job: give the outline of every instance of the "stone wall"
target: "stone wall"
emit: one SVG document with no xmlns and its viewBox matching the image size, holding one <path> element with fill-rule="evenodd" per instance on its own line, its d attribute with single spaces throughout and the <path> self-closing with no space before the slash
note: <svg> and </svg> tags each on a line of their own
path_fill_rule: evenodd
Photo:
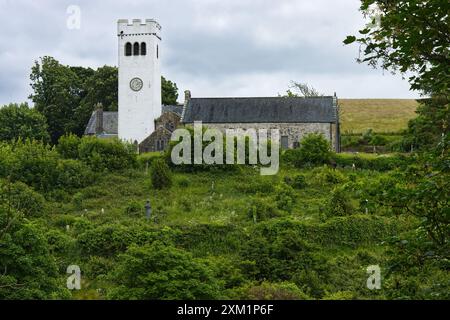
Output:
<svg viewBox="0 0 450 320">
<path fill-rule="evenodd" d="M 226 129 L 236 129 L 240 128 L 245 130 L 246 129 L 252 128 L 256 130 L 261 129 L 280 129 L 280 136 L 288 136 L 288 147 L 292 148 L 296 147 L 296 144 L 306 135 L 310 133 L 320 133 L 324 135 L 324 137 L 332 143 L 332 147 L 334 150 L 336 137 L 335 132 L 335 125 L 330 123 L 209 123 L 204 125 L 205 127 L 220 129 L 224 134 Z"/>
</svg>

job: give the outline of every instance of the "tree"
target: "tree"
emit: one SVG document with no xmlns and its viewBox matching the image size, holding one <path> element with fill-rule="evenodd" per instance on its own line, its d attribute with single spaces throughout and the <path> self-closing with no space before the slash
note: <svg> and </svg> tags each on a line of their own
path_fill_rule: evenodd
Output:
<svg viewBox="0 0 450 320">
<path fill-rule="evenodd" d="M 36 110 L 30 108 L 26 102 L 21 104 L 10 104 L 1 108 L 0 109 L 0 140 L 11 141 L 19 138 L 26 139 L 32 139 L 41 140 L 45 142 L 49 141 L 49 136 L 47 130 L 47 125 L 45 117 Z"/>
<path fill-rule="evenodd" d="M 86 94 L 83 86 L 83 82 L 79 76 L 82 70 L 61 65 L 58 61 L 51 57 L 46 56 L 35 62 L 30 76 L 31 82 L 31 86 L 34 92 L 30 96 L 35 105 L 35 108 L 46 117 L 47 121 L 48 129 L 52 143 L 56 143 L 60 136 L 72 132 L 78 134 L 82 134 L 79 123 L 77 123 L 76 110 L 80 105 L 81 100 Z"/>
<path fill-rule="evenodd" d="M 165 105 L 175 105 L 177 104 L 178 94 L 178 89 L 176 83 L 173 82 L 169 80 L 166 80 L 162 75 L 161 80 L 162 100 L 162 104 Z"/>
<path fill-rule="evenodd" d="M 323 94 L 319 93 L 314 87 L 310 86 L 306 83 L 302 83 L 293 81 L 291 81 L 289 88 L 286 92 L 285 98 L 286 97 L 312 97 L 323 96 Z"/>
<path fill-rule="evenodd" d="M 359 31 L 361 37 L 349 36 L 344 40 L 345 45 L 358 41 L 363 48 L 364 57 L 357 60 L 361 62 L 366 62 L 375 67 L 380 64 L 383 69 L 413 74 L 409 79 L 412 89 L 431 96 L 431 102 L 423 104 L 419 110 L 419 117 L 410 124 L 410 133 L 414 139 L 421 141 L 429 139 L 434 141 L 427 153 L 423 153 L 417 167 L 413 166 L 408 168 L 408 173 L 393 181 L 391 188 L 389 184 L 383 183 L 378 195 L 383 204 L 395 210 L 417 216 L 421 222 L 421 228 L 417 229 L 417 234 L 424 229 L 438 250 L 442 247 L 448 252 L 448 239 L 449 221 L 448 217 L 449 159 L 450 134 L 448 129 L 449 125 L 449 91 L 450 75 L 448 71 L 450 67 L 449 42 L 450 41 L 448 11 L 448 0 L 423 1 L 415 0 L 362 0 L 361 9 L 366 16 L 375 9 L 378 13 L 378 18 L 373 18 L 371 24 Z M 432 127 L 431 134 L 424 135 L 424 133 Z"/>
<path fill-rule="evenodd" d="M 450 54 L 448 44 L 450 40 L 448 12 L 448 0 L 423 1 L 419 0 L 362 0 L 360 9 L 365 16 L 370 16 L 373 11 L 377 11 L 377 16 L 371 17 L 371 23 L 359 31 L 360 37 L 348 36 L 344 41 L 345 45 L 357 41 L 362 47 L 363 57 L 358 58 L 358 62 L 365 62 L 374 67 L 380 65 L 383 69 L 402 72 L 400 73 L 412 72 L 413 74 L 409 79 L 412 90 L 418 90 L 423 93 L 436 95 L 449 93 L 450 73 L 448 72 L 450 63 Z"/>
</svg>

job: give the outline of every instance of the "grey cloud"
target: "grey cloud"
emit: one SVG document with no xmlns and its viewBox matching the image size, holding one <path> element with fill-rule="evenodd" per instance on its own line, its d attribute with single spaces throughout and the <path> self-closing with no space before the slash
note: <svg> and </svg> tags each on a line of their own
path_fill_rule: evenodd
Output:
<svg viewBox="0 0 450 320">
<path fill-rule="evenodd" d="M 43 55 L 51 55 L 65 64 L 90 66 L 115 65 L 117 61 L 116 22 L 118 18 L 155 18 L 163 25 L 162 72 L 177 83 L 180 88 L 194 88 L 198 93 L 218 96 L 247 95 L 261 95 L 270 96 L 286 89 L 290 79 L 304 81 L 325 86 L 327 91 L 340 90 L 339 95 L 347 97 L 416 97 L 415 93 L 409 92 L 407 83 L 398 77 L 394 77 L 355 63 L 357 47 L 343 47 L 342 41 L 347 34 L 356 32 L 363 22 L 358 10 L 359 0 L 334 1 L 280 0 L 276 1 L 260 0 L 131 0 L 127 1 L 49 0 L 0 0 L 0 19 L 4 22 L 1 33 L 4 39 L 0 43 L 0 105 L 12 101 L 24 101 L 29 93 L 29 72 L 34 60 Z M 66 29 L 67 10 L 68 5 L 79 5 L 81 9 L 81 30 Z"/>
</svg>

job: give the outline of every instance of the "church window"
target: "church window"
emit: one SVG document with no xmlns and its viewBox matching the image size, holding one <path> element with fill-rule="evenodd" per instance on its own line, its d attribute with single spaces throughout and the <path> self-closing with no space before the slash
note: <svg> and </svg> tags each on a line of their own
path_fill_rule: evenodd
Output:
<svg viewBox="0 0 450 320">
<path fill-rule="evenodd" d="M 139 43 L 137 42 L 135 42 L 133 48 L 133 54 L 134 56 L 138 56 L 139 54 Z"/>
<path fill-rule="evenodd" d="M 125 46 L 125 56 L 131 56 L 132 54 L 132 44 L 128 42 L 127 42 Z"/>
<path fill-rule="evenodd" d="M 146 47 L 146 43 L 144 42 L 142 42 L 141 45 L 141 55 L 145 56 L 147 53 Z"/>
<path fill-rule="evenodd" d="M 158 60 L 159 58 L 159 45 L 157 45 L 156 50 L 156 56 Z"/>
</svg>

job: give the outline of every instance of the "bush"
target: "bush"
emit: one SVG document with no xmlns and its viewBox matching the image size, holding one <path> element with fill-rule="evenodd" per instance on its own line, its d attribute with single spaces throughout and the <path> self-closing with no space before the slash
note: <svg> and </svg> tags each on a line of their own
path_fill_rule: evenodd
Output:
<svg viewBox="0 0 450 320">
<path fill-rule="evenodd" d="M 117 264 L 110 276 L 114 285 L 113 289 L 108 294 L 109 298 L 114 299 L 186 299 L 190 300 L 197 299 L 218 299 L 222 297 L 222 288 L 219 281 L 214 277 L 211 269 L 206 265 L 193 257 L 191 253 L 178 249 L 172 246 L 167 246 L 159 242 L 150 245 L 146 245 L 142 247 L 132 246 L 128 249 L 126 253 L 121 255 Z"/>
<path fill-rule="evenodd" d="M 184 177 L 182 177 L 178 179 L 178 185 L 183 188 L 186 188 L 190 186 L 190 182 L 188 178 Z"/>
<path fill-rule="evenodd" d="M 57 150 L 61 157 L 65 159 L 79 159 L 79 150 L 78 150 L 81 143 L 81 139 L 77 136 L 72 134 L 69 135 L 61 136 L 56 147 Z"/>
<path fill-rule="evenodd" d="M 162 159 L 157 159 L 159 160 L 154 161 L 151 168 L 151 180 L 152 184 L 155 189 L 159 189 L 170 188 L 172 184 L 172 174 L 169 167 L 166 162 Z"/>
<path fill-rule="evenodd" d="M 283 179 L 286 184 L 296 189 L 304 189 L 307 185 L 305 176 L 301 174 L 298 174 L 293 177 L 287 176 L 283 177 L 285 178 Z"/>
<path fill-rule="evenodd" d="M 51 147 L 40 142 L 27 140 L 26 142 L 19 141 L 14 144 L 13 149 L 13 157 L 10 175 L 12 181 L 21 181 L 31 186 L 37 190 L 44 191 L 49 191 L 55 189 L 58 185 L 59 171 L 57 167 L 59 158 L 59 154 Z"/>
<path fill-rule="evenodd" d="M 87 165 L 80 161 L 68 159 L 69 160 L 59 160 L 57 168 L 59 172 L 58 180 L 58 184 L 62 187 L 66 189 L 79 188 L 89 185 L 92 180 L 93 182 L 93 173 Z"/>
<path fill-rule="evenodd" d="M 284 184 L 277 186 L 277 187 L 275 191 L 275 197 L 276 203 L 278 208 L 287 212 L 292 212 L 293 207 L 296 201 L 295 194 L 294 190 L 289 186 L 285 184 Z"/>
<path fill-rule="evenodd" d="M 239 299 L 250 300 L 307 300 L 312 299 L 299 289 L 294 283 L 287 282 L 275 283 L 271 283 L 265 281 L 258 285 L 250 285 L 243 288 L 239 297 Z"/>
<path fill-rule="evenodd" d="M 9 205 L 13 208 L 23 213 L 28 217 L 32 217 L 42 216 L 44 212 L 44 205 L 45 201 L 44 197 L 25 184 L 21 182 L 9 183 L 9 182 L 0 180 L 0 204 Z"/>
<path fill-rule="evenodd" d="M 326 212 L 328 216 L 340 216 L 351 215 L 355 210 L 350 197 L 347 190 L 343 187 L 336 187 L 331 193 L 331 195 L 327 203 L 326 208 Z"/>
<path fill-rule="evenodd" d="M 404 168 L 410 163 L 414 162 L 414 158 L 410 156 L 398 155 L 383 155 L 379 156 L 366 154 L 359 154 L 357 155 L 341 153 L 342 154 L 334 154 L 332 157 L 333 159 L 339 167 L 346 167 L 351 168 L 354 163 L 357 170 L 358 169 L 364 169 L 380 171 L 387 171 L 392 170 L 398 168 Z"/>
<path fill-rule="evenodd" d="M 310 165 L 319 165 L 324 164 L 329 162 L 332 154 L 331 150 L 330 143 L 322 134 L 312 133 L 305 136 L 300 142 L 300 148 L 295 150 L 293 158 L 294 163 L 293 164 L 297 167 L 302 167 Z"/>
<path fill-rule="evenodd" d="M 99 171 L 110 170 L 108 171 L 120 170 L 135 167 L 137 163 L 137 159 L 135 147 L 133 145 L 125 144 L 116 139 L 101 139 L 94 137 L 83 137 L 79 146 L 79 158 L 88 165 L 95 171 Z"/>
<path fill-rule="evenodd" d="M 346 178 L 340 171 L 327 167 L 323 167 L 319 169 L 315 169 L 315 172 L 319 171 L 318 172 L 317 176 L 318 178 L 322 183 L 337 184 L 344 182 Z"/>
<path fill-rule="evenodd" d="M 130 201 L 129 201 L 125 209 L 125 213 L 130 216 L 143 216 L 144 210 L 144 205 L 138 201 L 132 200 Z"/>
<path fill-rule="evenodd" d="M 271 218 L 278 216 L 277 208 L 274 206 L 272 202 L 266 200 L 259 197 L 252 199 L 248 211 L 248 217 L 254 221 L 255 222 L 263 221 L 268 219 Z"/>
</svg>

